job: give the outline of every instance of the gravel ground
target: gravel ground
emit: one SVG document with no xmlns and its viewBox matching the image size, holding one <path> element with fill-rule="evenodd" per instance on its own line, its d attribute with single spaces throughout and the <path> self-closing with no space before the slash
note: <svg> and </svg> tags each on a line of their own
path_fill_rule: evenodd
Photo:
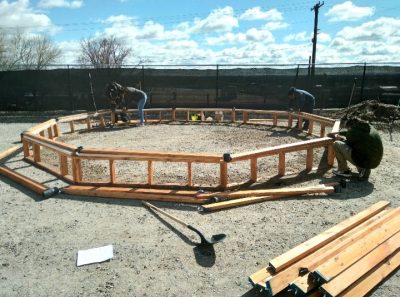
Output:
<svg viewBox="0 0 400 297">
<path fill-rule="evenodd" d="M 394 132 L 390 137 L 389 133 L 381 131 L 386 152 L 380 167 L 373 171 L 369 182 L 352 182 L 340 193 L 328 196 L 298 197 L 273 201 L 207 214 L 197 213 L 197 206 L 172 203 L 153 203 L 198 228 L 208 236 L 219 233 L 227 233 L 225 241 L 214 246 L 213 250 L 203 251 L 194 245 L 199 237 L 191 231 L 164 217 L 159 216 L 144 208 L 139 202 L 113 199 L 95 199 L 62 195 L 46 200 L 0 176 L 0 233 L 0 296 L 253 296 L 257 296 L 248 281 L 248 276 L 266 265 L 269 260 L 329 228 L 380 200 L 391 200 L 393 208 L 399 206 L 398 193 L 400 160 L 399 156 L 400 132 Z M 150 125 L 142 128 L 122 129 L 93 134 L 84 133 L 64 136 L 69 143 L 88 145 L 95 143 L 104 147 L 125 147 L 159 150 L 163 147 L 176 151 L 195 149 L 200 151 L 220 153 L 240 151 L 249 147 L 257 148 L 278 143 L 295 141 L 305 135 L 291 135 L 279 129 L 198 125 Z M 330 171 L 321 173 L 291 174 L 265 186 L 303 186 L 335 181 Z M 114 245 L 114 258 L 108 262 L 80 267 L 76 267 L 76 255 L 79 250 L 109 245 Z M 50 186 L 64 186 L 55 177 L 38 170 L 21 160 L 22 154 L 6 160 L 6 165 Z M 0 123 L 0 149 L 5 150 L 18 141 L 21 132 L 35 123 Z M 400 274 L 398 270 L 370 296 L 397 296 L 400 288 Z M 303 166 L 298 167 L 299 155 L 288 160 L 290 171 L 303 170 Z M 128 136 L 129 141 L 120 142 L 121 135 Z M 260 172 L 261 177 L 268 178 L 269 174 Z M 243 174 L 238 167 L 237 178 Z"/>
</svg>

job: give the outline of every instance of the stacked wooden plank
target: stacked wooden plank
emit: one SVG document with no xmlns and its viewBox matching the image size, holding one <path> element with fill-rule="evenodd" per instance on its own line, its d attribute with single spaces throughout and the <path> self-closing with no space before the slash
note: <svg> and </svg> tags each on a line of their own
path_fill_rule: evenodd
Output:
<svg viewBox="0 0 400 297">
<path fill-rule="evenodd" d="M 322 185 L 302 187 L 270 189 L 248 190 L 242 190 L 230 192 L 219 192 L 199 194 L 195 196 L 200 199 L 211 199 L 213 198 L 219 202 L 211 203 L 202 206 L 203 211 L 213 211 L 252 204 L 284 197 L 288 197 L 308 195 L 313 194 L 327 194 L 335 192 L 335 186 L 322 184 Z"/>
<path fill-rule="evenodd" d="M 268 266 L 252 274 L 249 278 L 251 283 L 265 292 L 267 296 L 274 296 L 283 291 L 289 290 L 300 296 L 363 296 L 373 289 L 390 274 L 400 266 L 400 208 L 388 208 L 390 202 L 381 201 L 342 222 L 270 261 Z"/>
</svg>

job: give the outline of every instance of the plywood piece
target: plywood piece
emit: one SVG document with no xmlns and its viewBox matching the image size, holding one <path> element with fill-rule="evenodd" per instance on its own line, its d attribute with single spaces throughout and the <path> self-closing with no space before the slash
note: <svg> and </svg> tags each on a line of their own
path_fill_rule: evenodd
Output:
<svg viewBox="0 0 400 297">
<path fill-rule="evenodd" d="M 387 201 L 380 201 L 370 207 L 327 230 L 281 255 L 275 258 L 269 262 L 270 267 L 275 271 L 279 271 L 289 266 L 303 257 L 309 254 L 335 239 L 376 214 L 380 212 L 391 204 Z"/>
<path fill-rule="evenodd" d="M 329 296 L 337 296 L 368 272 L 400 248 L 400 233 L 396 233 L 396 234 L 384 242 L 362 258 L 357 262 L 342 273 L 340 274 L 328 283 L 321 286 L 322 291 Z"/>
</svg>

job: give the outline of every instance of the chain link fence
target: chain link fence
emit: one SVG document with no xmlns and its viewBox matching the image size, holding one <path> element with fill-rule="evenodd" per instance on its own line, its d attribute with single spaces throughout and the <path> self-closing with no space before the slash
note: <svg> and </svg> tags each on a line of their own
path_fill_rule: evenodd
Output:
<svg viewBox="0 0 400 297">
<path fill-rule="evenodd" d="M 109 82 L 115 81 L 125 86 L 140 88 L 147 92 L 149 99 L 146 107 L 226 107 L 286 110 L 288 104 L 287 91 L 292 86 L 308 90 L 316 96 L 316 108 L 341 108 L 348 105 L 354 82 L 355 87 L 351 103 L 355 104 L 364 100 L 379 100 L 385 103 L 398 105 L 400 97 L 400 63 L 387 63 L 383 64 L 317 64 L 315 70 L 315 75 L 311 77 L 309 64 L 283 65 L 128 65 L 119 68 L 97 68 L 79 65 L 49 65 L 46 70 L 28 70 L 0 71 L 0 110 L 30 110 L 34 111 L 49 110 L 95 110 L 90 90 L 90 74 L 97 109 L 109 108 L 109 103 L 104 94 L 105 85 Z"/>
</svg>

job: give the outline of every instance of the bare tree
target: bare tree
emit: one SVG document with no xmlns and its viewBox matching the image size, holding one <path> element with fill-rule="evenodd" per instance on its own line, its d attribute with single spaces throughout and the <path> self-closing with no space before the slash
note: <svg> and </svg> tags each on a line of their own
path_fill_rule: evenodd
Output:
<svg viewBox="0 0 400 297">
<path fill-rule="evenodd" d="M 53 44 L 47 36 L 30 36 L 20 32 L 11 35 L 7 38 L 3 36 L 0 43 L 4 44 L 3 49 L 0 45 L 0 55 L 2 49 L 3 53 L 0 59 L 0 67 L 8 70 L 15 69 L 21 66 L 26 69 L 37 69 L 39 70 L 44 68 L 51 63 L 55 63 L 62 53 L 60 48 Z"/>
<path fill-rule="evenodd" d="M 89 64 L 95 67 L 120 67 L 132 51 L 131 48 L 124 46 L 121 41 L 113 37 L 100 37 L 102 38 L 90 39 L 85 39 L 81 41 L 80 46 L 81 52 L 79 57 L 78 62 L 82 64 Z"/>
</svg>

